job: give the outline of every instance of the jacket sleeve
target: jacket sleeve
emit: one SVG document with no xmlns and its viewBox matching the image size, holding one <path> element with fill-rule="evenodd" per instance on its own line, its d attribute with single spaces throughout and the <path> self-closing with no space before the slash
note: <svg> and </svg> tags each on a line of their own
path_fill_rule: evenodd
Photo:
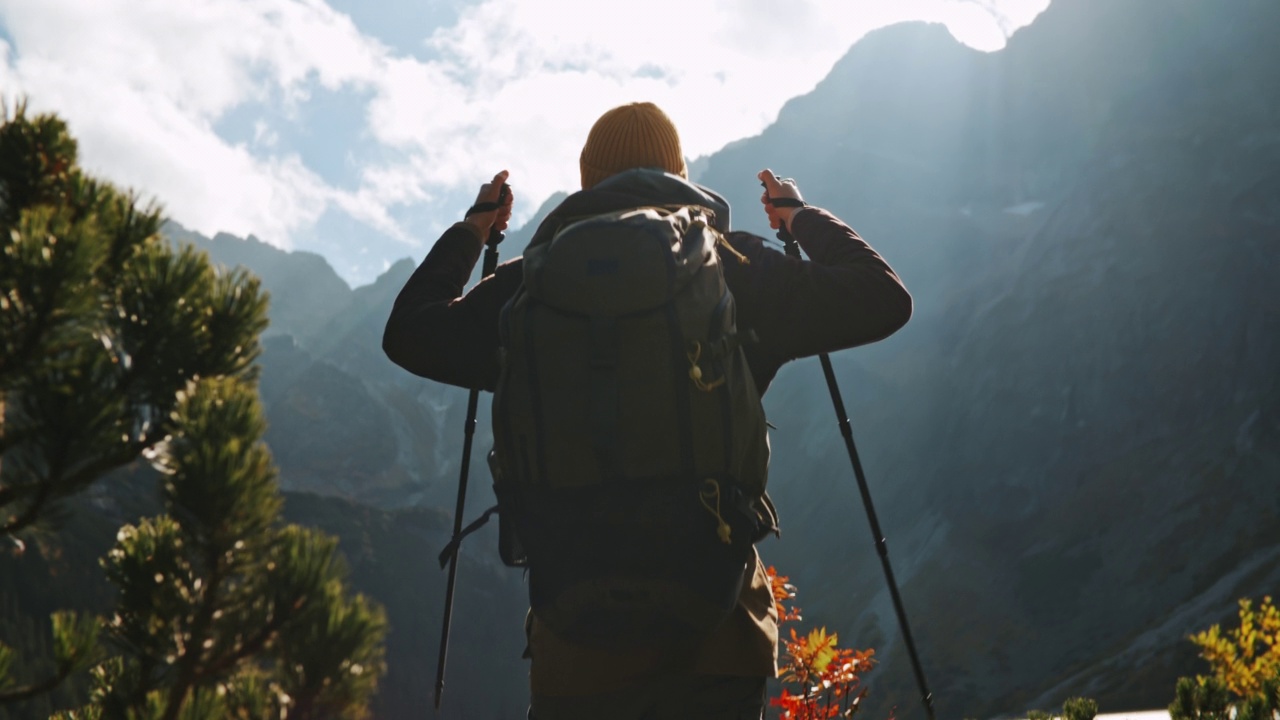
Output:
<svg viewBox="0 0 1280 720">
<path fill-rule="evenodd" d="M 826 210 L 810 207 L 796 213 L 792 220 L 792 233 L 810 260 L 799 260 L 761 247 L 751 255 L 753 266 L 740 267 L 746 297 L 740 299 L 743 324 L 755 330 L 761 342 L 779 362 L 839 350 L 880 340 L 900 329 L 912 315 L 912 299 L 895 272 L 855 231 Z"/>
<path fill-rule="evenodd" d="M 494 389 L 498 374 L 498 316 L 502 306 L 518 287 L 521 277 L 519 259 L 500 265 L 494 275 L 484 279 L 464 295 L 464 287 L 484 246 L 474 230 L 459 222 L 445 232 L 402 288 L 395 302 L 384 331 L 382 346 L 385 353 L 394 363 L 414 374 L 444 383 L 474 389 Z"/>
</svg>

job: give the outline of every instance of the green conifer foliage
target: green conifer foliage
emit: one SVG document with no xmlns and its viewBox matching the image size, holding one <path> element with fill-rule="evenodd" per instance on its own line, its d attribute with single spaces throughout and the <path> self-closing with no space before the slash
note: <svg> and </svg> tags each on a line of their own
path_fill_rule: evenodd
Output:
<svg viewBox="0 0 1280 720">
<path fill-rule="evenodd" d="M 62 121 L 48 114 L 29 118 L 21 105 L 0 127 L 0 323 L 0 402 L 5 406 L 0 434 L 0 535 L 14 535 L 45 518 L 60 499 L 78 492 L 110 470 L 129 463 L 169 434 L 179 391 L 198 378 L 221 376 L 251 377 L 259 349 L 257 336 L 266 326 L 266 298 L 255 279 L 242 272 L 218 273 L 203 255 L 190 250 L 174 252 L 156 235 L 162 218 L 157 207 L 138 208 L 137 199 L 84 175 L 76 166 L 76 145 Z"/>
<path fill-rule="evenodd" d="M 86 175 L 76 166 L 76 144 L 62 121 L 51 115 L 29 116 L 22 104 L 0 122 L 0 538 L 20 548 L 24 535 L 48 531 L 60 500 L 82 490 L 111 470 L 145 457 L 161 472 L 165 514 L 122 527 L 102 566 L 119 593 L 116 610 L 108 622 L 61 612 L 53 616 L 53 674 L 43 678 L 20 678 L 22 648 L 0 647 L 0 705 L 46 692 L 77 671 L 92 668 L 93 691 L 86 706 L 62 712 L 60 718 L 362 718 L 384 668 L 385 617 L 380 607 L 348 592 L 334 540 L 316 531 L 282 524 L 275 468 L 263 439 L 265 424 L 254 377 L 259 333 L 266 327 L 266 296 L 247 272 L 218 270 L 197 250 L 173 250 L 158 237 L 159 210 Z"/>
<path fill-rule="evenodd" d="M 167 514 L 121 529 L 117 544 L 104 561 L 109 579 L 121 590 L 118 611 L 109 624 L 109 637 L 125 651 L 125 668 L 106 683 L 105 705 L 152 717 L 283 717 L 322 718 L 361 717 L 383 667 L 381 639 L 385 633 L 385 616 L 362 597 L 347 597 L 333 539 L 297 526 L 279 527 L 280 500 L 269 455 L 261 440 L 265 427 L 255 388 L 241 379 L 204 379 L 179 396 L 174 437 L 155 448 L 154 463 L 165 472 L 164 495 Z"/>
<path fill-rule="evenodd" d="M 1231 703 L 1228 689 L 1221 680 L 1211 677 L 1202 677 L 1196 678 L 1182 677 L 1177 681 L 1175 689 L 1175 698 L 1168 708 L 1172 720 L 1230 720 Z"/>
<path fill-rule="evenodd" d="M 1063 705 L 1063 717 L 1067 720 L 1094 720 L 1098 713 L 1098 705 L 1096 701 L 1090 698 L 1082 697 L 1072 697 L 1065 701 Z"/>
</svg>

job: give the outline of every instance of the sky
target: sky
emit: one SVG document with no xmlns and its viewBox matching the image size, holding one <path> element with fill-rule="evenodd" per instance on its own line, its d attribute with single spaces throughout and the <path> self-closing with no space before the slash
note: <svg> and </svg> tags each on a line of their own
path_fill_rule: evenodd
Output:
<svg viewBox="0 0 1280 720">
<path fill-rule="evenodd" d="M 812 90 L 850 46 L 872 29 L 912 19 L 943 23 L 957 40 L 980 51 L 998 51 L 1012 32 L 1034 20 L 1050 0 L 796 0 L 783 4 L 762 0 L 650 0 L 628 3 L 562 0 L 0 0 L 0 93 L 9 106 L 25 97 L 30 111 L 58 113 L 80 142 L 80 164 L 90 172 L 159 201 L 170 219 L 208 236 L 221 232 L 254 237 L 282 248 L 320 252 L 353 287 L 370 283 L 397 259 L 422 257 L 436 237 L 471 204 L 478 186 L 501 168 L 511 171 L 517 228 L 550 194 L 578 188 L 578 154 L 594 119 L 610 107 L 640 99 L 658 103 L 677 123 L 686 156 L 694 160 L 767 128 L 787 100 Z"/>
</svg>

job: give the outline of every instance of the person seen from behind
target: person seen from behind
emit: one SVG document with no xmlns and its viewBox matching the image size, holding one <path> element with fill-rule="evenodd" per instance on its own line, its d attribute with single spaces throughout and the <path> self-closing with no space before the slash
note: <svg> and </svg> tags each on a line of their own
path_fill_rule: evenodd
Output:
<svg viewBox="0 0 1280 720">
<path fill-rule="evenodd" d="M 528 567 L 532 609 L 526 621 L 531 697 L 528 717 L 539 720 L 699 718 L 733 720 L 763 717 L 767 679 L 777 674 L 778 625 L 771 587 L 753 542 L 777 529 L 777 517 L 762 487 L 769 453 L 759 401 L 783 363 L 885 339 L 910 319 L 913 301 L 893 269 L 854 230 L 827 210 L 804 204 L 796 182 L 763 169 L 757 177 L 770 227 L 791 232 L 808 259 L 789 257 L 757 235 L 731 229 L 728 203 L 714 191 L 690 181 L 676 127 L 658 106 L 642 101 L 613 108 L 596 120 L 580 153 L 581 189 L 561 202 L 538 227 L 524 256 L 507 261 L 465 293 L 465 285 L 491 233 L 507 229 L 514 199 L 504 170 L 482 185 L 471 213 L 444 232 L 400 292 L 384 330 L 383 349 L 392 361 L 415 375 L 462 387 L 495 391 L 496 488 L 503 521 L 503 559 Z M 628 316 L 582 318 L 582 350 L 558 350 L 537 343 L 575 315 L 544 307 L 574 288 L 554 286 L 554 253 L 584 235 L 587 254 L 628 221 L 645 238 L 656 228 L 676 228 L 668 270 L 691 263 L 722 277 L 733 307 L 723 336 L 671 352 L 679 391 L 647 392 L 656 404 L 671 394 L 676 405 L 747 409 L 712 413 L 688 425 L 644 418 L 646 393 L 627 394 L 632 384 L 666 388 L 667 381 L 647 378 L 654 360 L 614 377 L 607 371 L 621 363 L 608 343 L 627 348 Z M 733 546 L 732 592 L 723 612 L 685 621 L 680 633 L 659 632 L 661 619 L 605 641 L 613 620 L 574 625 L 573 613 L 597 606 L 583 588 L 600 586 L 613 571 L 596 565 L 642 566 L 645 555 L 668 557 L 654 567 L 690 566 L 682 577 L 714 576 L 696 564 Z M 530 484 L 609 485 L 608 480 L 568 478 L 579 465 L 613 477 L 632 477 L 637 455 L 626 450 L 637 430 L 608 432 L 629 422 L 644 422 L 645 452 L 660 456 L 669 447 L 678 467 L 704 462 L 700 443 L 725 450 L 722 466 L 761 478 L 744 491 L 729 471 L 703 472 L 688 503 L 638 491 L 568 489 L 540 494 L 502 490 L 528 475 Z M 504 430 L 502 418 L 553 406 L 559 395 L 582 393 L 583 417 L 565 434 L 543 417 L 526 433 Z M 613 611 L 639 616 L 644 601 L 670 605 L 681 580 L 656 579 L 609 589 Z M 570 518 L 597 513 L 601 519 L 589 532 L 543 508 L 560 497 L 609 505 L 605 509 L 576 507 Z M 603 272 L 615 294 L 627 293 L 628 266 L 587 257 L 582 284 Z M 643 523 L 661 527 L 657 541 L 625 538 L 631 502 L 645 507 Z M 580 361 L 577 385 L 549 387 L 533 381 Z M 685 528 L 705 524 L 708 550 L 685 550 Z M 736 361 L 745 369 L 727 387 L 706 380 L 715 374 L 731 378 Z M 674 327 L 676 313 L 658 311 L 656 323 Z M 556 442 L 575 455 L 557 465 Z M 679 249 L 696 241 L 703 255 Z M 706 430 L 723 416 L 725 429 Z M 515 345 L 529 341 L 526 355 Z"/>
</svg>

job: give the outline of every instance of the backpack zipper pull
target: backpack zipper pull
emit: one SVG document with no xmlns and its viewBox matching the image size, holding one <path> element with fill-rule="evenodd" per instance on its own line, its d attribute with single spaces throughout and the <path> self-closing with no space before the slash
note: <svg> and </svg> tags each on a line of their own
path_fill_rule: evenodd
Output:
<svg viewBox="0 0 1280 720">
<path fill-rule="evenodd" d="M 690 369 L 688 375 L 698 389 L 706 392 L 710 392 L 726 382 L 726 377 L 723 376 L 715 380 L 710 382 L 703 380 L 703 372 L 698 364 L 701 358 L 702 350 L 700 342 L 694 341 L 694 351 L 685 353 L 690 364 Z"/>
<path fill-rule="evenodd" d="M 714 515 L 717 520 L 717 535 L 723 544 L 731 544 L 731 533 L 732 529 L 720 514 L 720 489 L 718 481 L 712 478 L 708 478 L 703 481 L 703 487 L 699 492 L 699 498 L 705 508 Z M 707 498 L 714 498 L 715 504 L 714 509 Z"/>
</svg>

